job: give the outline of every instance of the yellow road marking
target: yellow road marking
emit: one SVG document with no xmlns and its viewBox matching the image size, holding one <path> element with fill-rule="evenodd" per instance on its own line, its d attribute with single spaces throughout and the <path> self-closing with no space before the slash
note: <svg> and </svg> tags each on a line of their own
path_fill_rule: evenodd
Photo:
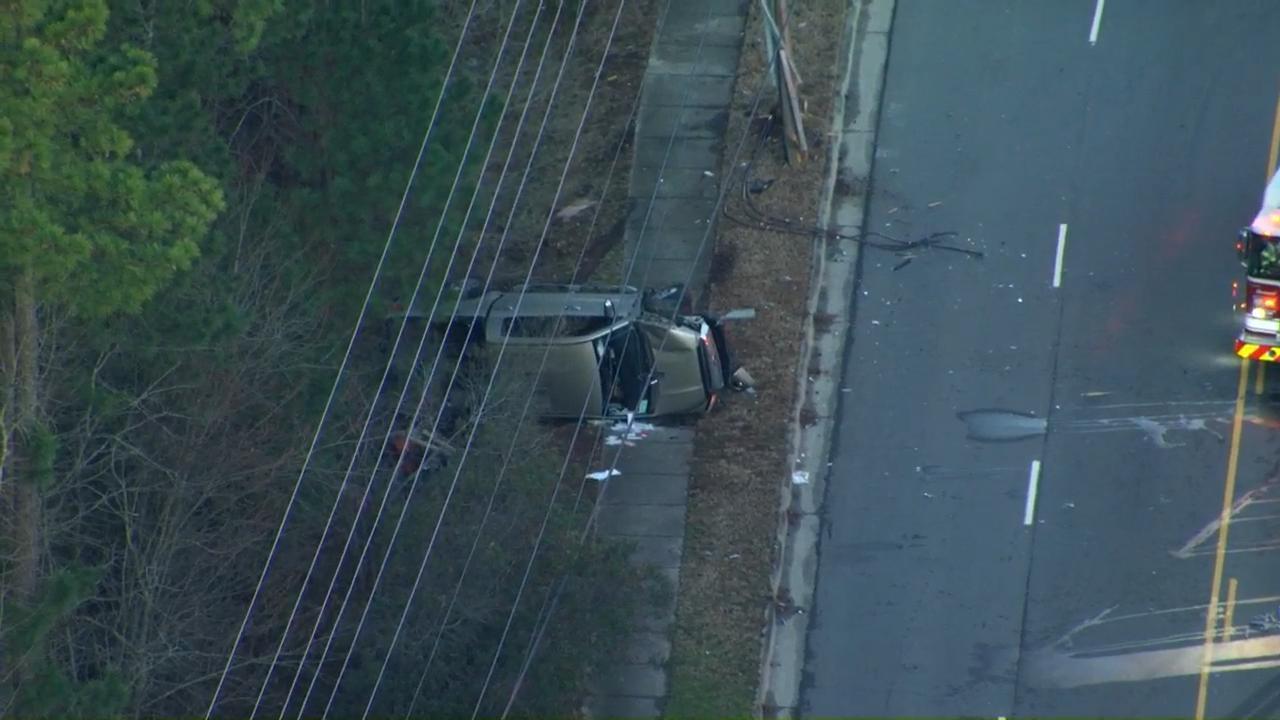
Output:
<svg viewBox="0 0 1280 720">
<path fill-rule="evenodd" d="M 1233 634 L 1234 620 L 1234 612 L 1236 604 L 1238 585 L 1237 579 L 1233 577 L 1228 579 L 1228 590 L 1226 604 L 1226 609 L 1223 622 L 1224 639 L 1230 640 Z"/>
<path fill-rule="evenodd" d="M 1204 720 L 1212 656 L 1212 647 L 1217 624 L 1217 614 L 1234 492 L 1238 462 L 1244 400 L 1247 386 L 1249 363 L 1247 359 L 1241 361 L 1241 366 L 1232 426 L 1232 434 L 1216 552 L 1210 601 L 1207 609 L 1204 639 L 1204 655 L 1202 661 L 1195 716 L 1196 720 Z M 1274 175 L 1280 150 L 1280 96 L 1278 96 L 1273 121 L 1273 128 L 1269 150 L 1266 181 Z M 1232 614 L 1236 582 L 1233 577 L 1228 590 L 1228 615 Z M 1260 366 L 1255 391 L 1260 393 L 1263 385 L 1263 371 Z"/>
<path fill-rule="evenodd" d="M 1226 475 L 1210 598 L 1206 613 L 1203 650 L 1195 716 L 1196 720 L 1204 720 L 1209 678 L 1212 659 L 1212 648 L 1217 625 L 1217 616 L 1231 513 L 1234 497 L 1244 405 L 1248 383 L 1249 361 L 1241 361 Z"/>
<path fill-rule="evenodd" d="M 1254 390 L 1255 395 L 1260 395 L 1263 393 L 1265 381 L 1265 374 L 1267 363 L 1258 363 L 1257 365 L 1258 371 L 1257 372 Z"/>
</svg>

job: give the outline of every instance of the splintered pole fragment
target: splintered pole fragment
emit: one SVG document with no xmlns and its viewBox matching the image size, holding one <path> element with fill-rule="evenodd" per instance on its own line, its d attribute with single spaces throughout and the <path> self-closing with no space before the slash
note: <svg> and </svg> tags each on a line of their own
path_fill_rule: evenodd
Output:
<svg viewBox="0 0 1280 720">
<path fill-rule="evenodd" d="M 788 163 L 792 161 L 801 162 L 807 158 L 808 148 L 803 126 L 798 90 L 793 80 L 790 57 L 785 49 L 779 49 L 779 66 L 783 123 L 788 159 Z"/>
<path fill-rule="evenodd" d="M 808 148 L 804 130 L 799 92 L 800 78 L 794 66 L 787 5 L 787 0 L 775 0 L 775 13 L 773 18 L 766 17 L 766 25 L 773 25 L 765 31 L 773 30 L 776 49 L 775 68 L 779 93 L 779 109 L 782 119 L 787 162 L 799 164 L 807 158 Z"/>
</svg>

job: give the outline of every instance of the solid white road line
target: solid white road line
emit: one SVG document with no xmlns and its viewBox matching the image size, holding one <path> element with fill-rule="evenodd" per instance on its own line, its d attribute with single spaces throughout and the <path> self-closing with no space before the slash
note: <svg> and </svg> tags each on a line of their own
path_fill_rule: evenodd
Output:
<svg viewBox="0 0 1280 720">
<path fill-rule="evenodd" d="M 1064 223 L 1059 225 L 1059 228 L 1053 278 L 1053 287 L 1060 287 L 1063 266 L 1065 245 L 1068 226 Z"/>
<path fill-rule="evenodd" d="M 1029 527 L 1032 523 L 1034 518 L 1041 464 L 1039 460 L 1032 461 L 1029 473 L 1027 498 L 1024 511 L 1024 525 Z"/>
<path fill-rule="evenodd" d="M 1089 39 L 1091 45 L 1096 44 L 1099 32 L 1105 1 L 1106 0 L 1097 0 L 1091 29 Z"/>
</svg>

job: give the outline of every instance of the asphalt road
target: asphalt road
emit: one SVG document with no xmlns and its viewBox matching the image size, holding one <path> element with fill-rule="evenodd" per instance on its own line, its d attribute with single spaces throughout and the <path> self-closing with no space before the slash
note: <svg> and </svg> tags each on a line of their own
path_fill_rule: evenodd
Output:
<svg viewBox="0 0 1280 720">
<path fill-rule="evenodd" d="M 1262 378 L 1234 358 L 1230 283 L 1239 276 L 1231 243 L 1256 210 L 1270 163 L 1280 81 L 1280 49 L 1266 31 L 1280 26 L 1280 4 L 1266 0 L 1109 0 L 1095 21 L 1096 1 L 897 0 L 867 227 L 902 239 L 955 231 L 945 242 L 985 253 L 981 260 L 934 247 L 908 259 L 864 249 L 825 503 L 803 702 L 808 716 L 1196 716 L 1280 717 L 1280 619 L 1271 631 L 1267 615 L 1280 613 L 1280 489 L 1269 484 L 1280 468 L 1280 366 Z M 1219 547 L 1224 496 L 1237 505 Z M 1207 634 L 1214 639 L 1212 672 L 1203 673 Z"/>
</svg>

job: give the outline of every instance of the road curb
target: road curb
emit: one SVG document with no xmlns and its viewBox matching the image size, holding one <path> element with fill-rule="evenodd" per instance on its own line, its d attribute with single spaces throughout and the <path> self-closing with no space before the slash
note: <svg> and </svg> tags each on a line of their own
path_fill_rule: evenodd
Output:
<svg viewBox="0 0 1280 720">
<path fill-rule="evenodd" d="M 809 617 L 816 577 L 821 507 L 826 488 L 831 429 L 843 394 L 840 386 L 860 250 L 851 237 L 858 237 L 864 226 L 889 41 L 896 0 L 853 0 L 849 9 L 837 76 L 842 78 L 833 111 L 831 149 L 819 212 L 820 227 L 840 232 L 840 238 L 814 237 L 807 324 L 798 361 L 797 402 L 793 410 L 789 465 L 794 474 L 782 479 L 775 559 L 771 575 L 772 602 L 767 606 L 756 717 L 789 718 L 799 713 Z M 800 420 L 805 409 L 814 412 L 821 422 L 807 428 Z M 838 178 L 846 189 L 836 204 L 835 190 Z"/>
</svg>

